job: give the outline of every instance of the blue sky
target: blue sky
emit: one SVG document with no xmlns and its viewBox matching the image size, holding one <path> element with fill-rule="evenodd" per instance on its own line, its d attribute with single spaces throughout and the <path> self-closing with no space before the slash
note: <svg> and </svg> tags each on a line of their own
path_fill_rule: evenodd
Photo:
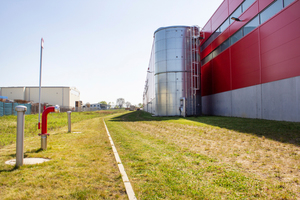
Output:
<svg viewBox="0 0 300 200">
<path fill-rule="evenodd" d="M 196 25 L 203 27 L 223 0 L 113 0 L 0 0 L 0 87 L 13 86 L 39 86 L 40 50 L 40 39 L 44 38 L 42 86 L 68 86 L 75 87 L 80 91 L 82 103 L 95 103 L 100 101 L 115 102 L 117 98 L 123 98 L 133 104 L 142 103 L 143 90 L 150 57 L 154 31 L 160 27 L 178 25 Z"/>
</svg>

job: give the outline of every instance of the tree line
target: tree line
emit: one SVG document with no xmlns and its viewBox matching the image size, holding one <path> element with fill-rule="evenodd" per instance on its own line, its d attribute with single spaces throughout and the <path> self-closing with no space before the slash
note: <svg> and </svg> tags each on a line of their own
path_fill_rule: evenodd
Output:
<svg viewBox="0 0 300 200">
<path fill-rule="evenodd" d="M 116 101 L 116 103 L 115 108 L 119 108 L 122 109 L 125 105 L 127 109 L 128 108 L 132 105 L 129 101 L 125 101 L 125 99 L 123 98 L 118 98 Z M 108 102 L 108 103 L 105 101 L 101 101 L 98 103 L 106 105 L 113 105 L 113 102 Z M 138 103 L 140 104 L 134 106 L 142 108 L 143 106 L 143 104 L 142 103 Z"/>
</svg>

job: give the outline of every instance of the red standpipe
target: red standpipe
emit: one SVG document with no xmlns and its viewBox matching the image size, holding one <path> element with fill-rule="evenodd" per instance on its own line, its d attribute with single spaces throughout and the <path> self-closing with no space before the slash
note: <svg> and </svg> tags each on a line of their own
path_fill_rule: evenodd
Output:
<svg viewBox="0 0 300 200">
<path fill-rule="evenodd" d="M 41 129 L 40 124 L 40 122 L 38 122 L 38 129 Z M 47 109 L 46 108 L 46 106 L 42 107 L 45 108 L 43 110 Z"/>
<path fill-rule="evenodd" d="M 53 106 L 51 107 L 49 107 L 45 109 L 44 110 L 42 114 L 42 130 L 41 134 L 38 135 L 49 135 L 47 132 L 47 117 L 48 113 L 53 112 L 55 112 L 55 107 Z"/>
</svg>

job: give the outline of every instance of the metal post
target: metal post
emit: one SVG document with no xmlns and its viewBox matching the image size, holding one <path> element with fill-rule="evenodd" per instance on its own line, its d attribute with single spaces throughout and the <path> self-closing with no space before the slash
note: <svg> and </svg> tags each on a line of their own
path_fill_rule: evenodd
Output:
<svg viewBox="0 0 300 200">
<path fill-rule="evenodd" d="M 68 132 L 71 132 L 71 111 L 67 111 L 68 117 Z"/>
<path fill-rule="evenodd" d="M 41 40 L 41 46 L 40 61 L 40 68 L 39 83 L 39 114 L 38 125 L 38 129 L 40 129 L 40 119 L 41 107 L 40 103 L 41 105 L 41 86 L 42 70 L 42 61 L 43 45 L 44 41 L 42 37 Z"/>
<path fill-rule="evenodd" d="M 47 150 L 47 135 L 45 134 L 43 135 L 41 135 L 41 147 L 43 150 Z"/>
<path fill-rule="evenodd" d="M 16 106 L 15 109 L 17 112 L 17 136 L 16 153 L 16 166 L 18 167 L 23 165 L 24 153 L 24 134 L 25 116 L 25 112 L 27 111 L 27 107 L 25 106 Z"/>
</svg>

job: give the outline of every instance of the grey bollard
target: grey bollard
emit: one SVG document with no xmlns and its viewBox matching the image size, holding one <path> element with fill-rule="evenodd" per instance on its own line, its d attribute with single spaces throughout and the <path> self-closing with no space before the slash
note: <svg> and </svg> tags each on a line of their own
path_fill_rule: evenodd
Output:
<svg viewBox="0 0 300 200">
<path fill-rule="evenodd" d="M 71 111 L 67 111 L 68 117 L 68 132 L 71 132 Z"/>
<path fill-rule="evenodd" d="M 17 134 L 16 151 L 16 166 L 18 167 L 23 165 L 24 153 L 24 135 L 25 117 L 25 112 L 27 111 L 27 107 L 25 106 L 16 106 L 15 109 L 17 112 Z"/>
</svg>

